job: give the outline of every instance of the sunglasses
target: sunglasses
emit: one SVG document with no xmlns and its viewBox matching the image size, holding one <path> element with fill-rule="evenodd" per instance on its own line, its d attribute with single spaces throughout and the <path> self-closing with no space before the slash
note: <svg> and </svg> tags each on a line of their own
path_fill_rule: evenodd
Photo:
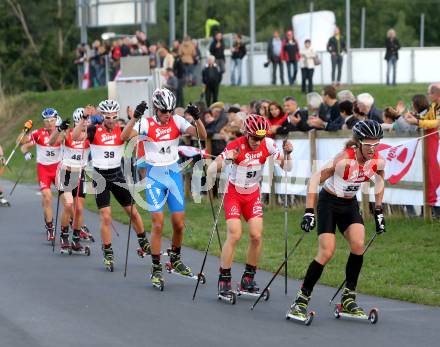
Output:
<svg viewBox="0 0 440 347">
<path fill-rule="evenodd" d="M 158 110 L 163 114 L 173 112 L 171 110 L 161 109 Z"/>
<path fill-rule="evenodd" d="M 370 149 L 374 149 L 381 143 L 379 142 L 371 144 L 369 143 L 365 143 L 361 141 L 360 140 L 361 145 L 367 146 Z"/>
<path fill-rule="evenodd" d="M 250 138 L 254 141 L 258 142 L 263 140 L 264 138 L 265 137 L 261 137 L 253 136 L 249 135 Z"/>
</svg>

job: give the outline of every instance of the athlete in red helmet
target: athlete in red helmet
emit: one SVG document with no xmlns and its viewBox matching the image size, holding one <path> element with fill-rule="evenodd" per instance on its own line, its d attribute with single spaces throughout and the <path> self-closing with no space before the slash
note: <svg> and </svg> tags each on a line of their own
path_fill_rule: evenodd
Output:
<svg viewBox="0 0 440 347">
<path fill-rule="evenodd" d="M 287 155 L 285 164 L 283 153 L 277 148 L 273 139 L 266 137 L 268 130 L 268 123 L 264 117 L 251 114 L 246 119 L 244 123 L 244 135 L 229 143 L 225 149 L 209 167 L 209 178 L 213 178 L 215 174 L 223 168 L 225 160 L 232 160 L 232 170 L 229 176 L 228 187 L 224 197 L 224 207 L 227 226 L 227 238 L 222 249 L 218 290 L 219 298 L 231 299 L 231 269 L 235 248 L 242 235 L 241 214 L 248 223 L 249 227 L 249 245 L 245 270 L 240 283 L 240 290 L 257 294 L 258 290 L 254 278 L 262 246 L 263 212 L 260 196 L 259 184 L 263 173 L 263 168 L 267 158 L 271 156 L 286 170 L 291 170 L 290 154 L 293 149 L 291 142 L 285 141 L 283 145 L 283 150 Z"/>
</svg>

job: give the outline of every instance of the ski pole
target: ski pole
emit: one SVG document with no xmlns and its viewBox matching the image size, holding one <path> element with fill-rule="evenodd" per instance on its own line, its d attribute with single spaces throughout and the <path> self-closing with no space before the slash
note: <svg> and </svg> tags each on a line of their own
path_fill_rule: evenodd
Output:
<svg viewBox="0 0 440 347">
<path fill-rule="evenodd" d="M 284 167 L 285 177 L 285 190 L 284 211 L 284 215 L 285 241 L 285 245 L 284 243 L 285 248 L 284 251 L 285 259 L 287 258 L 288 246 L 288 213 L 287 192 L 287 177 L 286 162 Z M 287 275 L 288 271 L 287 266 L 288 266 L 288 262 L 286 260 L 285 267 L 285 271 L 284 275 L 285 279 L 284 283 L 285 287 L 285 295 L 287 295 Z M 287 153 L 285 150 L 284 152 L 284 160 L 285 162 L 287 157 Z"/>
<path fill-rule="evenodd" d="M 113 230 L 117 236 L 117 237 L 121 237 L 120 236 L 113 223 L 113 220 L 111 223 L 111 226 Z"/>
<path fill-rule="evenodd" d="M 217 214 L 215 218 L 213 227 L 210 236 L 205 252 L 204 257 L 202 264 L 201 269 L 197 277 L 197 282 L 193 295 L 192 300 L 194 301 L 200 282 L 201 276 L 200 276 L 203 272 L 207 258 L 207 257 L 212 240 L 215 232 L 217 228 L 219 218 L 224 201 L 226 193 L 222 197 L 221 201 Z"/>
<path fill-rule="evenodd" d="M 339 287 L 336 292 L 331 299 L 330 298 L 329 305 L 330 305 L 341 290 L 344 285 L 345 285 L 346 281 L 346 279 L 344 279 L 344 280 Z M 373 236 L 368 243 L 365 248 L 362 254 L 362 256 L 366 253 L 368 249 L 378 234 L 375 232 Z"/>
<path fill-rule="evenodd" d="M 22 135 L 21 135 L 13 149 L 11 153 L 7 159 L 4 165 L 4 167 L 7 167 L 8 164 L 12 158 L 25 135 L 31 130 L 33 123 L 32 125 L 32 120 L 28 120 L 25 124 Z"/>
<path fill-rule="evenodd" d="M 213 193 L 208 188 L 208 192 L 207 192 L 209 199 L 212 215 L 212 216 L 215 221 L 215 212 L 213 204 L 213 201 L 211 193 Z M 199 150 L 201 158 L 202 158 L 202 149 L 200 137 L 199 132 L 197 125 L 195 125 L 196 132 L 198 143 Z M 222 249 L 221 240 L 219 232 L 217 225 L 216 226 L 216 230 L 219 246 L 220 252 Z M 203 163 L 203 173 L 207 180 L 207 174 L 205 165 Z"/>
<path fill-rule="evenodd" d="M 250 309 L 253 310 L 269 287 L 285 265 L 290 257 L 294 252 L 303 239 L 306 233 L 307 232 L 303 232 L 302 234 L 290 252 L 291 253 L 288 253 L 283 262 L 279 267 L 269 282 L 266 286 L 261 292 L 259 296 L 256 300 L 252 305 Z"/>
<path fill-rule="evenodd" d="M 86 141 L 85 139 L 82 143 L 82 150 L 80 166 L 79 174 L 76 187 L 77 189 L 74 206 L 74 213 L 72 225 L 72 226 L 74 230 L 75 224 L 76 221 L 77 223 L 77 209 L 81 184 L 82 176 L 83 172 L 82 170 L 84 162 L 82 161 L 84 160 L 85 146 Z"/>
<path fill-rule="evenodd" d="M 126 254 L 125 261 L 124 274 L 124 278 L 126 278 L 127 271 L 128 257 L 130 238 L 131 231 L 132 225 L 132 219 L 134 200 L 134 196 L 135 184 L 133 176 L 132 177 L 133 181 L 133 185 L 131 197 L 131 203 L 129 221 L 128 234 L 127 241 Z M 138 156 L 138 151 L 140 143 L 139 139 L 137 137 L 136 142 L 136 161 Z M 141 124 L 142 114 L 138 121 L 139 122 L 138 129 L 138 137 L 140 136 L 141 128 Z M 145 104 L 146 109 L 148 108 Z"/>
<path fill-rule="evenodd" d="M 58 166 L 57 171 L 58 171 L 57 175 L 59 175 L 57 190 L 58 194 L 57 200 L 56 211 L 55 223 L 54 228 L 55 226 L 54 233 L 54 238 L 52 241 L 52 251 L 54 252 L 55 245 L 56 241 L 56 237 L 58 221 L 60 197 L 61 196 L 60 191 L 61 186 L 63 185 L 61 181 L 61 167 L 62 159 L 64 155 L 65 145 L 65 138 L 64 136 L 62 143 L 62 149 L 60 159 L 61 161 Z"/>
<path fill-rule="evenodd" d="M 19 175 L 11 190 L 9 194 L 9 197 L 11 197 L 15 189 L 19 182 L 22 178 L 24 175 L 24 174 L 26 167 L 26 162 L 25 162 L 22 169 L 21 170 Z"/>
</svg>

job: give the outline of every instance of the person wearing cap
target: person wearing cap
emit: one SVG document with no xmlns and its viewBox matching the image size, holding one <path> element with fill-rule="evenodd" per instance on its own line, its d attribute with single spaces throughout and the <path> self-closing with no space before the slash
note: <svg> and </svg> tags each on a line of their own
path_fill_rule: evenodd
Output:
<svg viewBox="0 0 440 347">
<path fill-rule="evenodd" d="M 261 201 L 259 184 L 262 178 L 264 164 L 269 157 L 273 157 L 277 163 L 286 170 L 291 170 L 290 154 L 293 149 L 292 144 L 286 140 L 283 144 L 283 150 L 287 155 L 286 159 L 272 138 L 267 137 L 269 124 L 266 119 L 260 115 L 251 114 L 245 119 L 244 126 L 245 134 L 228 144 L 224 150 L 208 168 L 208 181 L 212 182 L 218 172 L 225 168 L 225 162 L 230 161 L 232 168 L 228 176 L 229 181 L 224 198 L 224 208 L 227 227 L 227 238 L 222 249 L 218 287 L 219 295 L 228 295 L 231 291 L 231 270 L 235 248 L 242 235 L 241 215 L 247 221 L 249 228 L 249 245 L 247 254 L 245 270 L 240 283 L 241 290 L 257 293 L 258 288 L 254 279 L 262 246 L 263 218 L 263 210 Z"/>
</svg>

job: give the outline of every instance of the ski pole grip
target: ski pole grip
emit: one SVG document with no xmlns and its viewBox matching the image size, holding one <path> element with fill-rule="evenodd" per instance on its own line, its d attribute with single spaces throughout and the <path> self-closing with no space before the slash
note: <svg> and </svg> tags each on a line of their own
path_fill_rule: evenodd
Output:
<svg viewBox="0 0 440 347">
<path fill-rule="evenodd" d="M 25 133 L 29 132 L 32 128 L 33 124 L 32 120 L 29 120 L 25 122 L 24 127 L 24 131 Z"/>
</svg>

